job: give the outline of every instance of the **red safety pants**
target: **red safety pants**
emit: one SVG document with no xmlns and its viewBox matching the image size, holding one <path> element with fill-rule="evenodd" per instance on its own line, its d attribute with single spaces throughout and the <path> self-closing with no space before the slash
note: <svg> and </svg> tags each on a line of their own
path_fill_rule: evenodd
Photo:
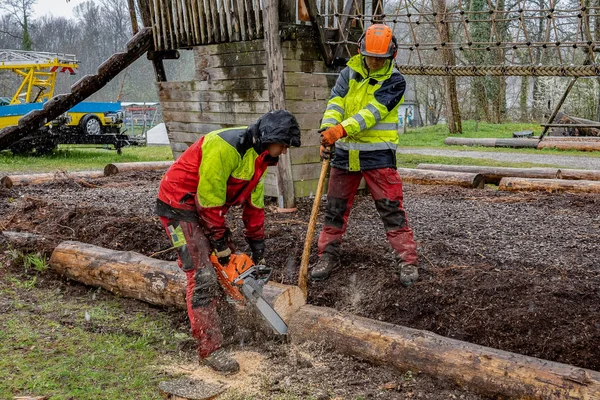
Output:
<svg viewBox="0 0 600 400">
<path fill-rule="evenodd" d="M 178 265 L 185 273 L 187 278 L 186 293 L 187 310 L 191 325 L 192 336 L 198 341 L 198 353 L 201 360 L 221 347 L 223 339 L 221 328 L 221 322 L 217 312 L 216 303 L 219 288 L 215 270 L 209 258 L 211 250 L 209 241 L 198 222 L 181 221 L 170 219 L 166 217 L 159 217 L 169 237 L 176 248 L 178 255 Z"/>
<path fill-rule="evenodd" d="M 324 225 L 319 237 L 318 245 L 319 257 L 325 253 L 335 257 L 339 257 L 339 249 L 342 239 L 347 227 L 348 219 L 356 192 L 363 176 L 374 201 L 378 212 L 383 222 L 387 237 L 391 245 L 404 263 L 417 265 L 417 253 L 413 233 L 409 226 L 403 206 L 403 200 L 402 181 L 396 169 L 390 168 L 384 168 L 354 172 L 332 167 L 330 174 Z"/>
</svg>

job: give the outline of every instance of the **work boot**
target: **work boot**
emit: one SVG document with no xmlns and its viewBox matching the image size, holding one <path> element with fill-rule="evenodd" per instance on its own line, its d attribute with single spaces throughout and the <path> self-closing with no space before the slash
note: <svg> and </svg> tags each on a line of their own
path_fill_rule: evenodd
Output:
<svg viewBox="0 0 600 400">
<path fill-rule="evenodd" d="M 212 353 L 207 357 L 201 360 L 201 363 L 208 366 L 214 370 L 220 372 L 229 374 L 233 374 L 239 372 L 240 367 L 237 361 L 228 355 L 226 351 L 221 348 Z"/>
<path fill-rule="evenodd" d="M 324 253 L 316 264 L 312 268 L 310 275 L 311 280 L 316 281 L 320 281 L 328 279 L 332 272 L 341 266 L 341 264 L 338 258 L 327 253 Z"/>
<path fill-rule="evenodd" d="M 397 270 L 397 274 L 400 281 L 405 287 L 409 287 L 412 284 L 418 280 L 419 276 L 418 271 L 418 267 L 413 264 L 407 264 L 403 262 L 399 262 Z"/>
</svg>

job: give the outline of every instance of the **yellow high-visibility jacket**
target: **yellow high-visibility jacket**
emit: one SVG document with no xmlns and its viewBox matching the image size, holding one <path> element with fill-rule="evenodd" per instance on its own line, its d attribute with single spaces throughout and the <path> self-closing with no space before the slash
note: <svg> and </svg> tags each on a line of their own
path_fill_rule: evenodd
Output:
<svg viewBox="0 0 600 400">
<path fill-rule="evenodd" d="M 321 124 L 321 128 L 327 128 L 341 123 L 348 135 L 335 143 L 335 156 L 332 161 L 332 166 L 351 171 L 356 171 L 390 167 L 396 169 L 396 150 L 398 143 L 398 108 L 403 101 L 406 84 L 404 78 L 394 66 L 392 61 L 388 60 L 382 68 L 373 72 L 368 71 L 364 62 L 364 57 L 359 54 L 349 60 L 346 68 L 342 70 L 331 93 Z"/>
</svg>

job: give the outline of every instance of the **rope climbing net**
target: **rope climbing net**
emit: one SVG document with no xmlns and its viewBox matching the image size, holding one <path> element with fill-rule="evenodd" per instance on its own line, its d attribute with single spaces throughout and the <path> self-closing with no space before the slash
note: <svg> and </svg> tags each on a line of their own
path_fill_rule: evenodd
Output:
<svg viewBox="0 0 600 400">
<path fill-rule="evenodd" d="M 393 29 L 398 41 L 398 54 L 396 61 L 402 73 L 410 75 L 475 76 L 487 75 L 498 76 L 571 76 L 575 77 L 600 76 L 600 67 L 595 60 L 600 47 L 600 0 L 571 1 L 567 0 L 402 0 L 387 1 L 377 0 L 364 6 L 358 0 L 322 0 L 318 12 L 327 28 L 339 28 L 340 34 L 337 39 L 328 41 L 335 49 L 335 56 L 349 56 L 355 51 L 356 39 L 352 34 L 353 28 L 357 31 L 364 31 L 371 23 L 385 23 Z"/>
</svg>

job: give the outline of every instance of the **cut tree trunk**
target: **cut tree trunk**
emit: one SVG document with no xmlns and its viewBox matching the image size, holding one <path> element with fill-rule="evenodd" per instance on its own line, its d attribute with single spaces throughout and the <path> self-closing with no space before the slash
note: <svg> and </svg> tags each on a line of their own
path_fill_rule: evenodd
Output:
<svg viewBox="0 0 600 400">
<path fill-rule="evenodd" d="M 600 171 L 598 170 L 569 169 L 561 169 L 561 179 L 577 180 L 581 180 L 600 181 Z"/>
<path fill-rule="evenodd" d="M 517 178 L 504 178 L 500 181 L 499 190 L 508 191 L 536 191 L 559 192 L 563 192 L 567 191 L 571 192 L 588 193 L 600 193 L 600 182 L 596 181 L 580 180 L 552 179 L 539 179 Z"/>
<path fill-rule="evenodd" d="M 9 189 L 15 186 L 20 186 L 41 184 L 51 182 L 84 179 L 93 179 L 100 178 L 105 176 L 102 171 L 80 171 L 76 172 L 65 172 L 47 173 L 23 175 L 19 175 L 5 176 L 0 179 L 0 185 Z"/>
<path fill-rule="evenodd" d="M 591 151 L 600 151 L 600 142 L 594 141 L 590 141 L 560 140 L 541 140 L 537 146 L 537 149 L 541 149 L 552 148 L 562 150 L 568 150 Z"/>
<path fill-rule="evenodd" d="M 289 324 L 289 334 L 293 343 L 297 344 L 309 341 L 317 342 L 344 354 L 381 364 L 390 365 L 402 371 L 411 370 L 458 383 L 471 390 L 494 397 L 532 399 L 600 399 L 600 372 L 593 371 L 450 339 L 425 331 L 403 327 L 335 311 L 331 309 L 306 305 L 295 314 Z"/>
<path fill-rule="evenodd" d="M 431 333 L 355 316 L 326 308 L 305 305 L 302 291 L 297 287 L 269 283 L 265 288 L 264 296 L 288 323 L 290 337 L 293 343 L 316 341 L 338 352 L 376 363 L 392 366 L 402 371 L 411 370 L 458 383 L 470 389 L 490 396 L 535 399 L 600 399 L 600 372 L 593 371 L 450 339 Z M 72 279 L 156 304 L 184 307 L 185 274 L 173 262 L 161 261 L 130 252 L 115 251 L 77 242 L 63 242 L 55 250 L 49 263 L 53 269 Z M 288 307 L 288 312 L 277 305 L 282 303 Z"/>
<path fill-rule="evenodd" d="M 108 176 L 115 175 L 119 173 L 139 171 L 167 170 L 173 163 L 173 161 L 164 161 L 160 162 L 143 162 L 121 163 L 115 163 L 107 164 L 104 169 L 104 176 Z"/>
<path fill-rule="evenodd" d="M 147 257 L 135 252 L 117 251 L 75 241 L 66 241 L 59 244 L 55 249 L 50 259 L 50 265 L 52 269 L 70 279 L 92 286 L 100 287 L 123 296 L 142 300 L 156 305 L 186 308 L 185 293 L 186 278 L 184 272 L 179 269 L 176 262 L 165 261 Z M 286 322 L 295 311 L 305 303 L 303 293 L 298 287 L 278 284 L 269 282 L 263 289 L 263 296 Z"/>
<path fill-rule="evenodd" d="M 398 168 L 398 171 L 404 183 L 432 185 L 451 185 L 472 188 L 484 189 L 484 179 L 483 175 L 475 173 L 441 171 L 434 171 L 402 168 Z"/>
<path fill-rule="evenodd" d="M 464 165 L 427 164 L 419 164 L 416 169 L 423 170 L 431 170 L 444 171 L 461 172 L 482 174 L 486 183 L 498 184 L 503 177 L 518 177 L 529 178 L 552 179 L 557 179 L 561 178 L 561 170 L 554 168 L 521 168 L 499 167 L 474 166 Z"/>
</svg>

